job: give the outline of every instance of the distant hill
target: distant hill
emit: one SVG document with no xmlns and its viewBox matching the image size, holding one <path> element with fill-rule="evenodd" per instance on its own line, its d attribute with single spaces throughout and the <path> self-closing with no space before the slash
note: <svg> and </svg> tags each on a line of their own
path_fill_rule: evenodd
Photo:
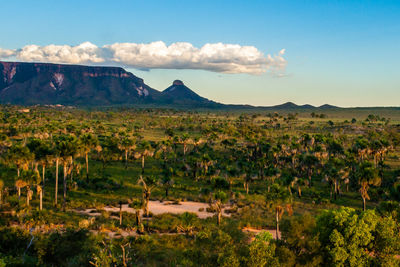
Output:
<svg viewBox="0 0 400 267">
<path fill-rule="evenodd" d="M 308 104 L 304 105 L 298 105 L 292 102 L 288 102 L 283 104 L 270 107 L 270 108 L 279 109 L 314 109 L 315 107 L 311 105 Z"/>
<path fill-rule="evenodd" d="M 181 80 L 175 80 L 171 86 L 162 91 L 160 99 L 162 103 L 172 105 L 184 106 L 205 107 L 222 107 L 225 105 L 212 101 L 200 96 L 196 93 L 186 86 L 184 84 Z"/>
<path fill-rule="evenodd" d="M 118 67 L 101 67 L 43 63 L 0 62 L 0 104 L 34 105 L 39 104 L 57 104 L 77 106 L 102 106 L 135 105 L 157 107 L 184 108 L 227 109 L 238 110 L 242 109 L 289 110 L 327 109 L 338 108 L 327 104 L 317 108 L 311 105 L 297 105 L 291 102 L 269 107 L 256 107 L 248 105 L 227 105 L 215 102 L 199 95 L 189 88 L 180 80 L 175 80 L 170 87 L 161 92 L 146 85 L 142 79 Z"/>
<path fill-rule="evenodd" d="M 322 105 L 318 108 L 323 109 L 334 109 L 339 107 L 327 104 L 323 104 L 325 105 Z"/>
</svg>

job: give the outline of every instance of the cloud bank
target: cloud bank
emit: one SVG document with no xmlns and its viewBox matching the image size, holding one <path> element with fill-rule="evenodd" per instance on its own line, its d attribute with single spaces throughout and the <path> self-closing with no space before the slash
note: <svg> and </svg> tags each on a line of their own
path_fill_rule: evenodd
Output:
<svg viewBox="0 0 400 267">
<path fill-rule="evenodd" d="M 179 42 L 168 45 L 161 41 L 158 41 L 147 44 L 127 43 L 116 43 L 99 47 L 89 42 L 85 42 L 76 46 L 62 45 L 49 45 L 45 46 L 27 45 L 20 49 L 12 50 L 0 49 L 0 59 L 6 59 L 15 58 L 21 61 L 32 62 L 45 62 L 75 64 L 90 64 L 105 65 L 109 64 L 140 69 L 197 69 L 223 73 L 236 73 L 259 74 L 270 72 L 274 74 L 283 74 L 288 61 L 284 58 L 285 48 L 274 55 L 270 54 L 266 55 L 253 46 L 241 46 L 236 44 L 210 43 L 198 48 L 187 42 Z"/>
</svg>

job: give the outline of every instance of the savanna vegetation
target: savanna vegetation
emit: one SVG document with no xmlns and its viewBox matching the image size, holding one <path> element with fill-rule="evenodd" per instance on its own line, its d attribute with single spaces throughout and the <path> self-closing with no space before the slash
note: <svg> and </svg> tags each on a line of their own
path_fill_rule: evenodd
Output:
<svg viewBox="0 0 400 267">
<path fill-rule="evenodd" d="M 63 107 L 32 107 L 0 106 L 0 266 L 400 266 L 400 125 L 396 114 L 358 112 L 326 111 L 296 113 L 287 111 L 219 112 L 129 108 L 88 110 Z M 152 208 L 155 203 L 163 203 L 163 207 L 188 203 L 206 203 L 206 208 L 177 213 L 157 212 Z"/>
</svg>

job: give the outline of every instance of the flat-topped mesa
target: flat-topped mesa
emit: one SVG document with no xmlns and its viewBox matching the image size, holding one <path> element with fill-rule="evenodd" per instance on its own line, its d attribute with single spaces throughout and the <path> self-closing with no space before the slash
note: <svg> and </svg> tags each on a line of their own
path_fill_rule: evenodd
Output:
<svg viewBox="0 0 400 267">
<path fill-rule="evenodd" d="M 102 105 L 125 104 L 144 103 L 151 102 L 161 94 L 157 91 L 144 84 L 142 79 L 119 67 L 88 66 L 44 63 L 6 62 L 0 62 L 0 103 L 5 103 L 29 105 L 34 104 L 54 104 L 77 105 Z"/>
<path fill-rule="evenodd" d="M 71 65 L 60 64 L 42 63 L 36 63 L 14 62 L 0 62 L 3 67 L 3 74 L 11 81 L 12 77 L 15 75 L 18 70 L 29 71 L 32 75 L 36 75 L 40 73 L 44 73 L 48 72 L 53 73 L 57 73 L 61 72 L 68 73 L 78 73 L 84 76 L 93 77 L 103 77 L 107 76 L 119 78 L 128 77 L 134 77 L 134 75 L 126 71 L 120 67 L 101 67 L 93 66 Z"/>
<path fill-rule="evenodd" d="M 180 80 L 174 80 L 173 82 L 173 86 L 177 86 L 182 85 L 183 87 L 184 83 Z"/>
</svg>

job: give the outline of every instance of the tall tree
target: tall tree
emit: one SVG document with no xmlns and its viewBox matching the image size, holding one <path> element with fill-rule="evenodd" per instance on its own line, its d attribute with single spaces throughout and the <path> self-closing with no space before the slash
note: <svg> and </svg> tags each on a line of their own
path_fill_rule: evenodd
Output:
<svg viewBox="0 0 400 267">
<path fill-rule="evenodd" d="M 67 175 L 72 171 L 73 163 L 73 158 L 78 152 L 79 147 L 78 146 L 78 142 L 75 136 L 69 135 L 63 135 L 58 139 L 57 148 L 60 154 L 60 157 L 63 164 L 63 189 L 64 187 L 63 194 L 63 210 L 64 212 L 66 208 L 67 188 Z"/>
<path fill-rule="evenodd" d="M 136 141 L 131 138 L 127 136 L 123 136 L 119 144 L 119 149 L 124 152 L 125 165 L 125 169 L 127 169 L 128 165 L 128 161 L 129 153 L 135 149 L 136 147 L 135 142 Z"/>
<path fill-rule="evenodd" d="M 368 194 L 369 187 L 372 185 L 372 186 L 376 186 L 380 185 L 381 181 L 377 171 L 370 162 L 363 162 L 358 166 L 357 171 L 357 175 L 360 187 L 360 192 L 363 202 L 363 209 L 365 212 L 366 208 L 366 200 L 369 200 L 370 198 Z"/>
<path fill-rule="evenodd" d="M 141 158 L 141 166 L 142 170 L 141 174 L 144 175 L 145 169 L 145 158 L 148 157 L 152 157 L 154 154 L 154 149 L 150 143 L 151 142 L 143 141 L 141 142 L 140 142 L 138 146 L 138 150 L 135 154 L 134 157 L 137 159 Z"/>
<path fill-rule="evenodd" d="M 84 134 L 79 137 L 79 141 L 84 154 L 85 154 L 86 172 L 86 176 L 88 182 L 89 179 L 89 160 L 88 156 L 90 152 L 98 146 L 99 146 L 99 142 L 96 136 L 93 135 L 89 133 L 85 133 L 87 134 Z"/>
<path fill-rule="evenodd" d="M 149 217 L 149 204 L 151 193 L 153 189 L 157 185 L 156 180 L 154 177 L 150 176 L 142 177 L 144 176 L 140 175 L 138 183 L 142 185 L 143 191 L 142 197 L 143 201 L 143 206 L 144 212 L 146 215 L 146 217 Z"/>
<path fill-rule="evenodd" d="M 280 236 L 279 223 L 280 225 L 280 220 L 285 210 L 285 208 L 289 215 L 292 215 L 291 197 L 288 193 L 288 191 L 276 184 L 274 184 L 266 195 L 266 204 L 269 209 L 271 209 L 275 210 L 276 230 L 276 237 L 278 240 Z"/>
</svg>

